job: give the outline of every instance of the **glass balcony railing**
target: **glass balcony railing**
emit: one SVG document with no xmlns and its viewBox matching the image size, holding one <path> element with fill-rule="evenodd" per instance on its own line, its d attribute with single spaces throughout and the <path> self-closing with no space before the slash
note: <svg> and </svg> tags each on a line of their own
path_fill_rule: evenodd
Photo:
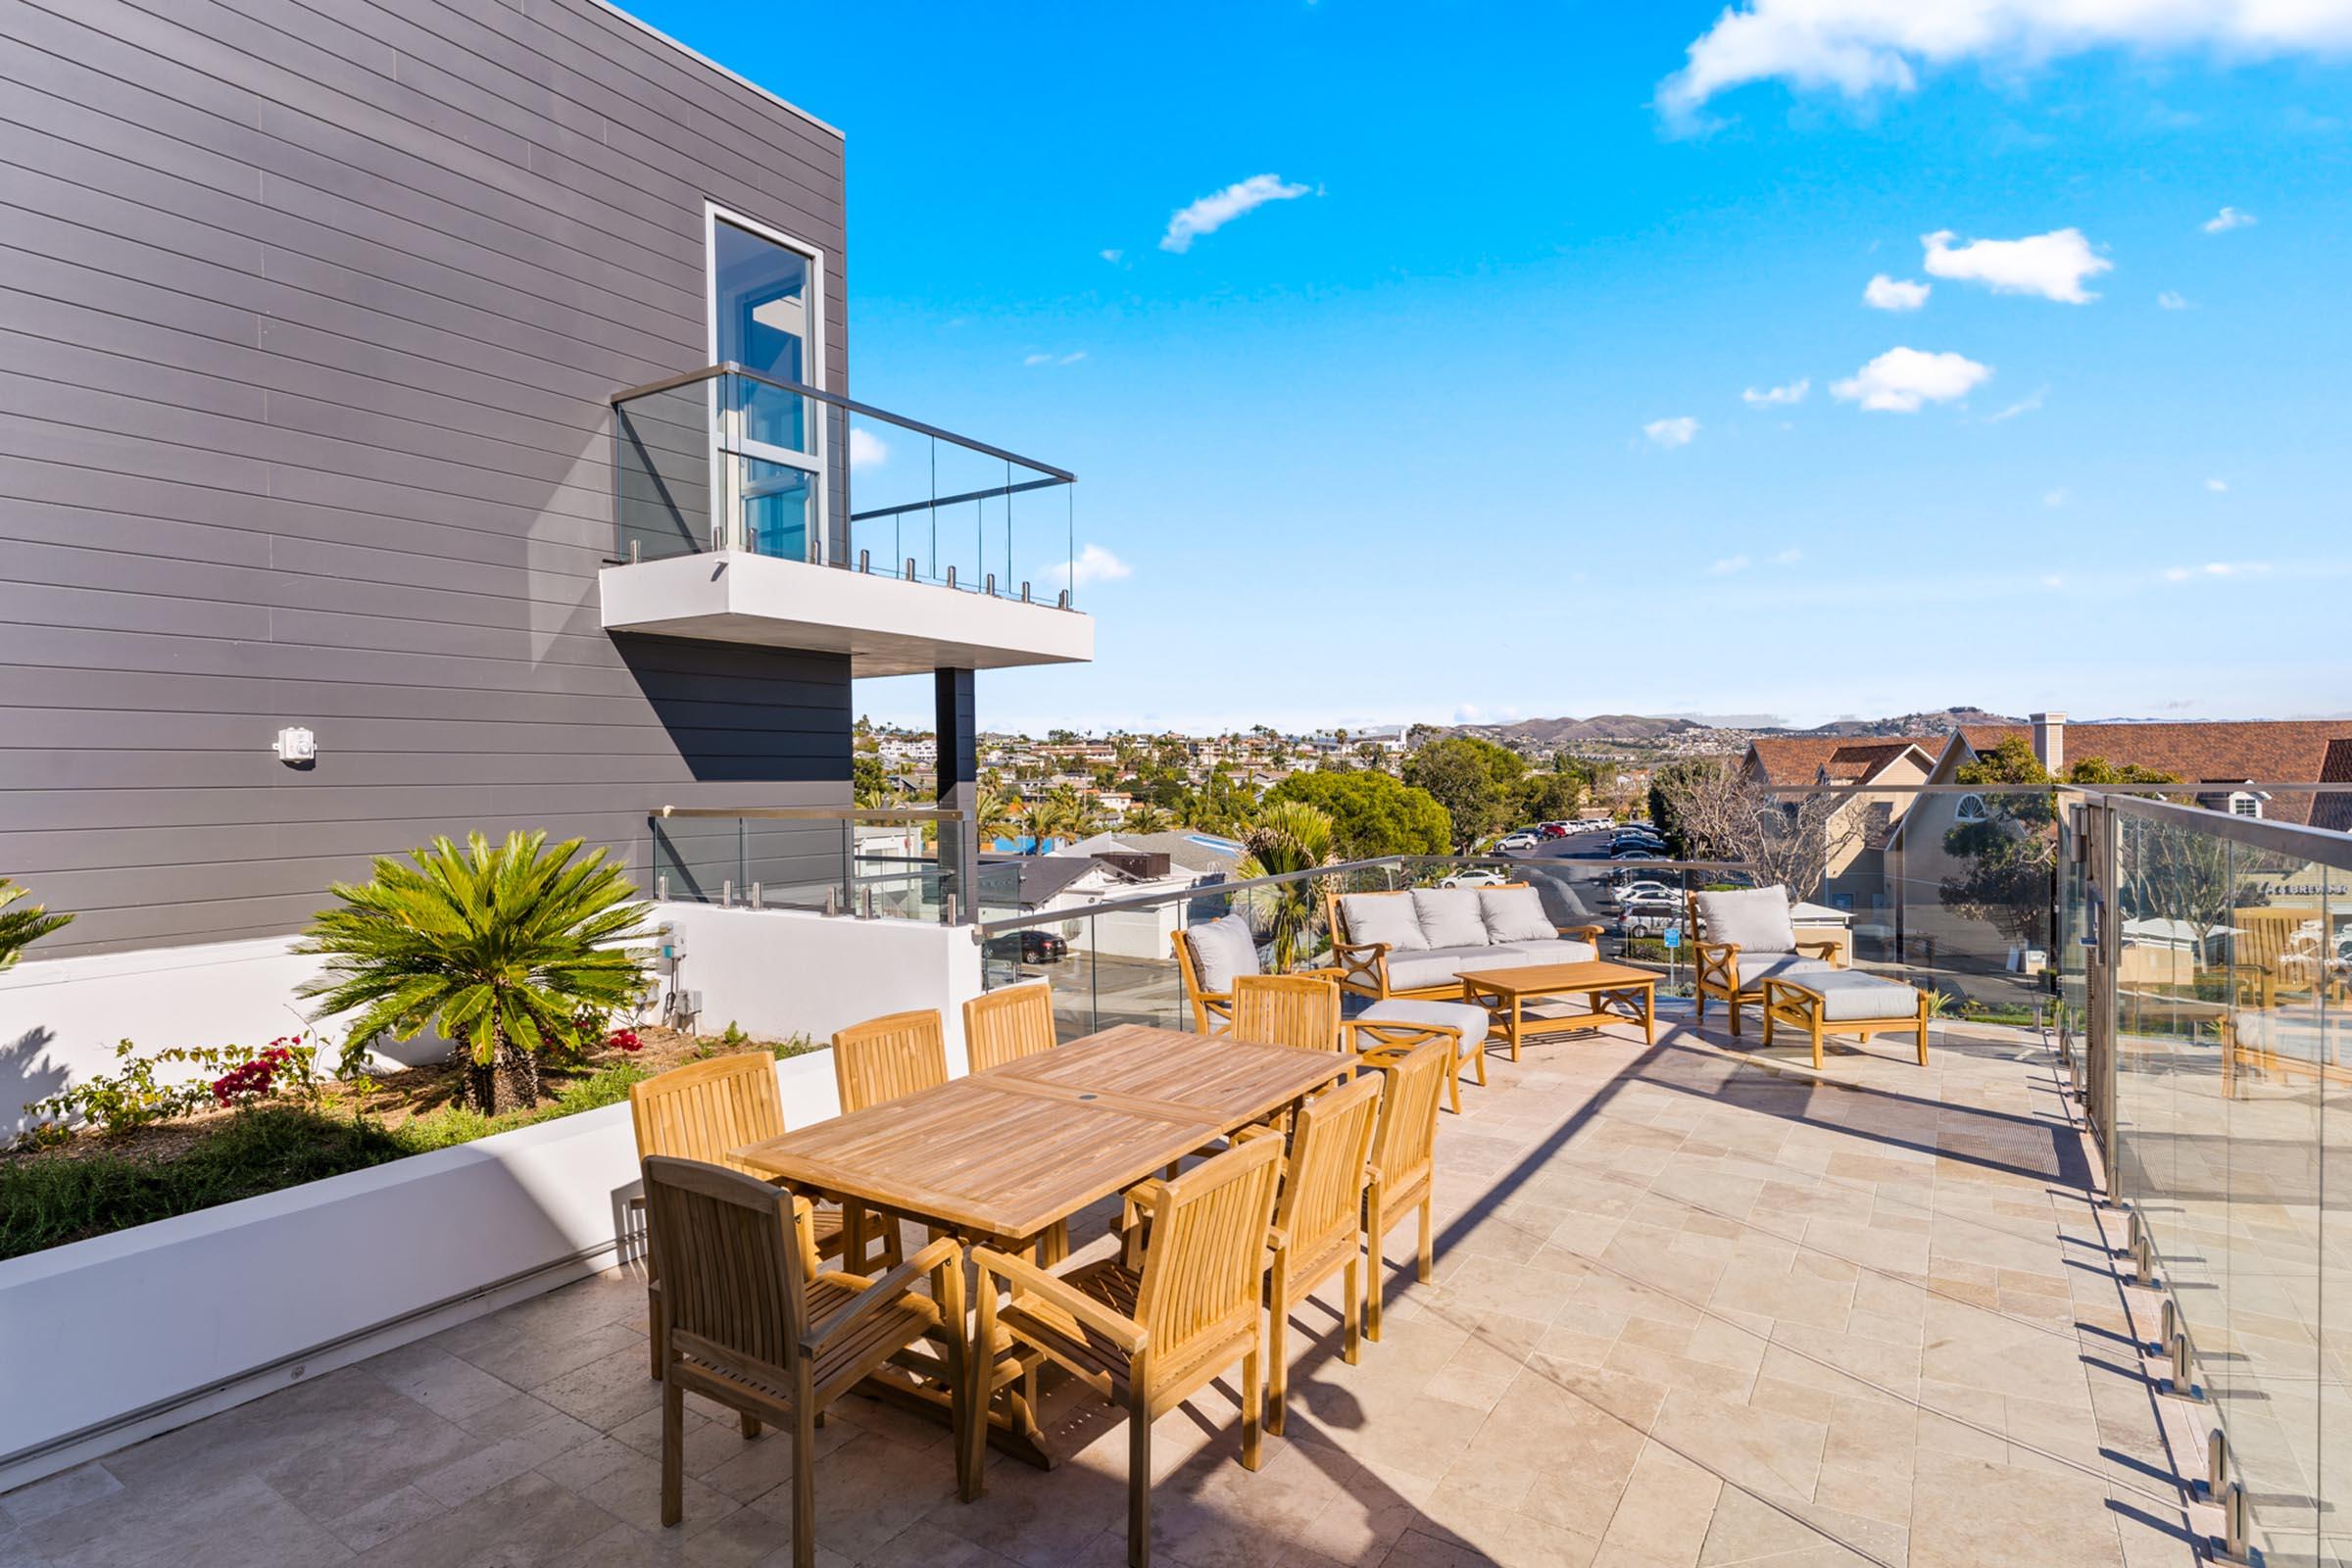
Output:
<svg viewBox="0 0 2352 1568">
<path fill-rule="evenodd" d="M 1062 469 L 804 384 L 720 365 L 616 394 L 612 398 L 616 561 L 634 563 L 717 550 L 733 550 L 1069 608 L 1075 600 L 1074 474 Z"/>
<path fill-rule="evenodd" d="M 937 843 L 942 832 L 953 832 L 963 818 L 951 809 L 908 807 L 875 808 L 798 807 L 765 808 L 665 808 L 648 818 L 653 897 L 750 908 L 793 908 L 837 915 L 954 924 L 969 918 L 967 901 L 958 895 L 952 865 L 943 865 Z"/>
</svg>

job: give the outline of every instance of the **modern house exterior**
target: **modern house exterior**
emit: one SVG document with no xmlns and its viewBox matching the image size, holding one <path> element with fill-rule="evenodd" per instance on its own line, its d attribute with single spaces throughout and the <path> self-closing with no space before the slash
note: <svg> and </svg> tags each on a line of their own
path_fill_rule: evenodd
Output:
<svg viewBox="0 0 2352 1568">
<path fill-rule="evenodd" d="M 538 829 L 613 848 L 648 891 L 706 898 L 694 842 L 724 843 L 772 888 L 826 884 L 848 851 L 854 679 L 931 672 L 938 691 L 939 803 L 953 814 L 972 805 L 977 670 L 1091 658 L 1092 624 L 1054 584 L 1014 580 L 1064 547 L 1068 473 L 852 401 L 843 133 L 597 0 L 451 8 L 259 0 L 229 8 L 22 7 L 0 21 L 0 869 L 74 918 L 13 980 L 90 959 L 185 974 L 202 953 L 280 952 L 340 880 L 439 834 Z M 956 494 L 850 495 L 858 420 L 999 476 Z M 974 844 L 952 814 L 938 825 L 938 906 L 968 907 Z M 953 503 L 967 554 L 907 544 Z M 1013 556 L 1015 509 L 1052 503 L 1043 523 Z M 0 1005 L 0 1054 L 25 1042 Z"/>
</svg>

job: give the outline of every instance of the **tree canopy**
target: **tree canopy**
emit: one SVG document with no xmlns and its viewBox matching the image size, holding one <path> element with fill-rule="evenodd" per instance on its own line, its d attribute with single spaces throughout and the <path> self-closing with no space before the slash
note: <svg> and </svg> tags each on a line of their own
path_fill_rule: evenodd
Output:
<svg viewBox="0 0 2352 1568">
<path fill-rule="evenodd" d="M 1474 737 L 1450 736 L 1425 744 L 1407 758 L 1403 769 L 1404 781 L 1433 795 L 1448 813 L 1452 843 L 1464 849 L 1509 825 L 1504 819 L 1515 803 L 1516 787 L 1528 768 L 1525 760 L 1509 749 Z"/>
<path fill-rule="evenodd" d="M 1449 819 L 1446 809 L 1430 792 L 1377 771 L 1322 771 L 1292 774 L 1267 793 L 1266 805 L 1294 801 L 1315 807 L 1332 818 L 1335 849 L 1343 859 L 1361 859 L 1393 855 L 1441 855 L 1448 848 Z"/>
</svg>

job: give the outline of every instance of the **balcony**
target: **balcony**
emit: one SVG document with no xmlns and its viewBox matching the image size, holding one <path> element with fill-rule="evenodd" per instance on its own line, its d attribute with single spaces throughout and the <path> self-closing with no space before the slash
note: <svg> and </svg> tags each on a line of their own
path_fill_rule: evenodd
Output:
<svg viewBox="0 0 2352 1568">
<path fill-rule="evenodd" d="M 606 630 L 847 654 L 856 677 L 1085 662 L 1093 658 L 1093 621 L 1075 609 L 1073 473 L 815 388 L 721 364 L 613 395 L 615 556 L 600 576 Z"/>
</svg>

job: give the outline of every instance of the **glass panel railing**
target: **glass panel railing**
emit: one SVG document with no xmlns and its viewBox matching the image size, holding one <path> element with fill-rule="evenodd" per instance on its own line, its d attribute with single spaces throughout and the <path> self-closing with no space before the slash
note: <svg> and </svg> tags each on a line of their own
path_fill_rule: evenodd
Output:
<svg viewBox="0 0 2352 1568">
<path fill-rule="evenodd" d="M 1074 474 L 1043 463 L 819 389 L 721 365 L 613 396 L 616 558 L 625 563 L 716 549 L 732 549 L 1063 608 L 1073 605 L 1083 572 L 1075 536 Z"/>
<path fill-rule="evenodd" d="M 955 895 L 953 872 L 942 866 L 937 847 L 941 830 L 954 827 L 954 814 L 931 808 L 775 808 L 744 809 L 671 808 L 648 818 L 655 898 L 756 908 L 790 908 L 849 917 L 958 924 L 971 919 Z"/>
</svg>

